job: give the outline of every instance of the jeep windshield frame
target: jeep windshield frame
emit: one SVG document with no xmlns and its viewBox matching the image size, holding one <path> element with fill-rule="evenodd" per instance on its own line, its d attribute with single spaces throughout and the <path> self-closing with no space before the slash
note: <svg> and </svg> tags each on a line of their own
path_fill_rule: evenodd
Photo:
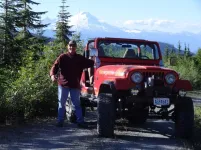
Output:
<svg viewBox="0 0 201 150">
<path fill-rule="evenodd" d="M 95 47 L 98 49 L 99 53 L 99 57 L 106 57 L 116 59 L 124 59 L 147 60 L 161 60 L 161 55 L 159 46 L 157 42 L 150 41 L 144 40 L 132 39 L 114 38 L 97 38 L 95 41 Z"/>
</svg>

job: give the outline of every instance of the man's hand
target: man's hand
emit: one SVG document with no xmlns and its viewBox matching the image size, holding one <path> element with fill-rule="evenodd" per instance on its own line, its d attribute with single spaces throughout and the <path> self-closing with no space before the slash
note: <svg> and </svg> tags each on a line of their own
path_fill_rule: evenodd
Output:
<svg viewBox="0 0 201 150">
<path fill-rule="evenodd" d="M 52 74 L 51 79 L 54 83 L 57 79 L 56 80 L 55 75 L 53 75 Z"/>
</svg>

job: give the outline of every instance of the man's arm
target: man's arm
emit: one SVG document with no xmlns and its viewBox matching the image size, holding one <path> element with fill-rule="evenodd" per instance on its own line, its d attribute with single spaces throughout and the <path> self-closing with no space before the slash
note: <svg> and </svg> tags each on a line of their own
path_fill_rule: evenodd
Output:
<svg viewBox="0 0 201 150">
<path fill-rule="evenodd" d="M 94 60 L 88 59 L 84 57 L 83 58 L 83 63 L 82 61 L 83 70 L 85 68 L 89 68 L 94 66 Z"/>
<path fill-rule="evenodd" d="M 51 79 L 53 82 L 57 80 L 55 76 L 57 73 L 59 69 L 59 67 L 61 56 L 59 56 L 56 60 L 52 66 L 50 71 L 50 75 Z"/>
</svg>

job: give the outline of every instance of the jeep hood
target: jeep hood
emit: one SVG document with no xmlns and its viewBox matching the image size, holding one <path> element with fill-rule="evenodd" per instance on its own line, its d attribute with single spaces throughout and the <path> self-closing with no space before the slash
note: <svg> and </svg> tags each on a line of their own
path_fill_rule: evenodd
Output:
<svg viewBox="0 0 201 150">
<path fill-rule="evenodd" d="M 148 66 L 132 65 L 106 65 L 108 66 L 103 66 L 99 68 L 98 68 L 97 72 L 100 74 L 110 76 L 126 76 L 128 73 L 136 71 L 147 72 L 164 72 L 162 73 L 172 72 L 176 73 L 178 75 L 174 70 L 168 68 L 157 66 Z"/>
</svg>

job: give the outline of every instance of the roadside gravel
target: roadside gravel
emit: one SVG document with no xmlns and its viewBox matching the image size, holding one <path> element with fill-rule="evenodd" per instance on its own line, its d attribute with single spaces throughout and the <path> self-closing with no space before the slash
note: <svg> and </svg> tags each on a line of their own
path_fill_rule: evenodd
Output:
<svg viewBox="0 0 201 150">
<path fill-rule="evenodd" d="M 174 138 L 174 125 L 171 121 L 155 120 L 148 120 L 144 125 L 139 127 L 135 127 L 129 126 L 126 122 L 121 120 L 116 123 L 115 132 L 115 138 L 101 138 L 97 136 L 96 131 L 96 112 L 87 112 L 86 119 L 89 125 L 89 129 L 80 129 L 74 124 L 66 123 L 63 128 L 59 128 L 55 127 L 56 118 L 40 119 L 22 126 L 10 127 L 0 127 L 0 149 L 18 150 L 37 149 L 56 149 L 54 150 L 62 149 L 85 150 L 100 150 L 105 149 L 111 150 L 113 149 L 118 150 L 122 149 L 127 150 L 136 149 L 159 150 L 163 149 L 168 150 L 179 150 L 190 149 L 190 146 L 185 144 L 186 141 L 179 139 Z"/>
</svg>

